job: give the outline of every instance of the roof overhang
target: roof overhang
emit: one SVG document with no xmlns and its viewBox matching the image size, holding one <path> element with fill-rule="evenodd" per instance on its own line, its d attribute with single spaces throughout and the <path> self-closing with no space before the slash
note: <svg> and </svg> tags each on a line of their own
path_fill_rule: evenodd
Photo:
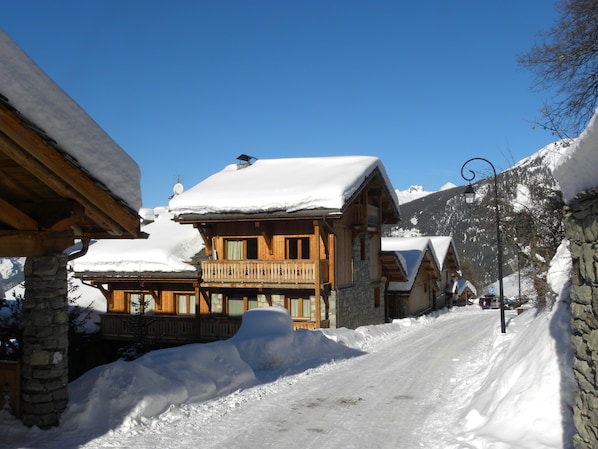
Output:
<svg viewBox="0 0 598 449">
<path fill-rule="evenodd" d="M 62 150 L 45 132 L 25 118 L 0 94 L 0 256 L 39 256 L 64 251 L 77 240 L 87 240 L 97 238 L 142 238 L 138 213 L 114 196 L 103 184 L 91 177 L 77 161 Z"/>
</svg>

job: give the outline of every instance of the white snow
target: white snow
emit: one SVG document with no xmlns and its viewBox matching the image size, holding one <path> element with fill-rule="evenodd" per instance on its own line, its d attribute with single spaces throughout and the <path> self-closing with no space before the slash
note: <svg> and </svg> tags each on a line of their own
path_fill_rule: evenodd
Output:
<svg viewBox="0 0 598 449">
<path fill-rule="evenodd" d="M 412 289 L 424 257 L 428 250 L 437 264 L 436 265 L 441 271 L 442 267 L 430 237 L 382 237 L 381 246 L 382 251 L 394 251 L 401 255 L 404 260 L 408 279 L 403 282 L 389 282 L 389 289 L 393 291 L 409 291 Z M 445 237 L 437 240 L 438 244 L 446 239 L 450 239 L 450 237 Z"/>
<path fill-rule="evenodd" d="M 97 123 L 58 86 L 24 53 L 4 31 L 0 30 L 0 92 L 22 115 L 44 131 L 51 138 L 57 142 L 58 147 L 70 155 L 97 180 L 102 183 L 114 194 L 136 211 L 141 208 L 140 169 L 136 163 L 99 127 Z"/>
<path fill-rule="evenodd" d="M 432 191 L 426 191 L 424 187 L 419 185 L 414 185 L 405 190 L 395 190 L 400 204 L 405 204 L 409 202 L 417 199 L 422 198 L 436 192 Z M 450 182 L 443 184 L 438 191 L 442 191 L 451 189 L 457 187 L 456 185 Z"/>
<path fill-rule="evenodd" d="M 555 164 L 553 174 L 561 189 L 564 201 L 567 203 L 576 196 L 580 192 L 598 187 L 598 139 L 598 110 L 592 118 L 586 128 L 582 133 L 566 150 L 563 155 Z"/>
<path fill-rule="evenodd" d="M 336 157 L 321 157 L 260 159 L 251 164 L 231 164 L 188 190 L 172 198 L 168 204 L 175 217 L 186 214 L 282 212 L 319 209 L 335 212 L 340 211 L 351 197 L 363 184 L 366 179 L 375 169 L 379 170 L 397 209 L 399 203 L 385 170 L 379 158 L 370 156 L 340 156 Z"/>
<path fill-rule="evenodd" d="M 507 334 L 500 334 L 498 312 L 470 306 L 416 319 L 409 318 L 387 324 L 350 329 L 293 331 L 287 310 L 279 308 L 254 309 L 246 314 L 240 332 L 229 341 L 191 345 L 151 352 L 133 362 L 119 361 L 95 368 L 69 385 L 70 403 L 62 418 L 61 426 L 49 430 L 27 429 L 5 411 L 0 412 L 0 448 L 109 447 L 258 447 L 275 447 L 298 448 L 313 447 L 361 447 L 368 442 L 379 448 L 424 447 L 429 449 L 492 448 L 566 448 L 573 428 L 571 414 L 572 391 L 568 296 L 569 255 L 564 244 L 552 264 L 549 281 L 559 295 L 551 311 L 529 310 L 519 316 L 508 310 Z M 446 345 L 435 351 L 440 342 Z"/>
<path fill-rule="evenodd" d="M 200 234 L 193 226 L 180 224 L 172 220 L 172 215 L 164 208 L 157 208 L 153 211 L 154 221 L 141 227 L 141 231 L 149 235 L 148 239 L 100 240 L 91 244 L 86 255 L 72 261 L 73 270 L 78 273 L 147 273 L 191 272 L 197 269 L 188 263 L 204 246 Z"/>
</svg>

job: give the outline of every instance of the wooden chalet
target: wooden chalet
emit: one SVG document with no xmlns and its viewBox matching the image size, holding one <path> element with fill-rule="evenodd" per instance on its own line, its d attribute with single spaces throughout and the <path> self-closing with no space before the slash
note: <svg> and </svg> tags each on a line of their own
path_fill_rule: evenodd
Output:
<svg viewBox="0 0 598 449">
<path fill-rule="evenodd" d="M 438 260 L 440 271 L 441 270 L 438 288 L 441 293 L 436 298 L 435 304 L 433 306 L 434 310 L 445 307 L 452 307 L 457 299 L 457 292 L 458 288 L 457 281 L 460 277 L 460 264 L 458 254 L 452 237 L 446 236 L 431 236 L 429 238 Z"/>
<path fill-rule="evenodd" d="M 250 308 L 278 305 L 288 309 L 296 328 L 350 327 L 385 322 L 384 290 L 387 279 L 403 280 L 405 275 L 401 266 L 381 257 L 381 233 L 383 224 L 397 223 L 399 219 L 398 200 L 379 158 L 364 156 L 327 157 L 250 160 L 243 155 L 239 161 L 171 200 L 169 206 L 177 222 L 195 227 L 203 239 L 207 260 L 201 260 L 200 315 L 240 318 Z"/>
<path fill-rule="evenodd" d="M 464 279 L 459 279 L 457 282 L 457 291 L 455 305 L 464 306 L 471 304 L 472 300 L 477 297 L 477 290 L 473 284 L 469 281 Z"/>
<path fill-rule="evenodd" d="M 206 341 L 231 337 L 238 329 L 244 312 L 257 307 L 281 306 L 288 310 L 296 328 L 355 327 L 366 324 L 383 323 L 387 317 L 383 291 L 387 282 L 406 280 L 405 268 L 397 256 L 381 254 L 381 232 L 383 224 L 398 223 L 399 209 L 396 195 L 378 158 L 363 156 L 255 160 L 243 158 L 183 193 L 180 188 L 168 205 L 173 218 L 171 232 L 195 243 L 172 245 L 194 249 L 175 258 L 189 269 L 156 268 L 150 270 L 144 263 L 134 270 L 89 264 L 97 252 L 94 247 L 74 265 L 77 276 L 101 288 L 108 301 L 107 313 L 102 316 L 101 327 L 105 338 L 133 338 L 137 329 L 132 318 L 140 299 L 148 306 L 144 313 L 152 316 L 145 332 L 148 337 L 175 342 Z M 136 242 L 151 251 L 156 230 L 149 226 L 141 228 L 150 235 L 146 242 Z M 122 242 L 109 242 L 115 247 L 111 254 L 126 253 Z"/>
<path fill-rule="evenodd" d="M 386 300 L 388 304 L 389 319 L 396 319 L 420 315 L 437 309 L 438 297 L 444 293 L 441 287 L 441 266 L 433 245 L 430 238 L 426 237 L 406 238 L 384 237 L 382 241 L 382 253 L 388 255 L 396 253 L 404 260 L 406 265 L 407 279 L 403 281 L 390 282 L 386 290 Z"/>
</svg>

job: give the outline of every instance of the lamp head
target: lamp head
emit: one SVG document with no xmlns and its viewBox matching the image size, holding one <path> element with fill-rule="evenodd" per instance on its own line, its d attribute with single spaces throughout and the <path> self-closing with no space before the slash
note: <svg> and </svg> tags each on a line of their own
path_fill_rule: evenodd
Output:
<svg viewBox="0 0 598 449">
<path fill-rule="evenodd" d="M 468 185 L 465 190 L 464 189 L 463 195 L 465 198 L 465 202 L 468 204 L 473 204 L 475 200 L 475 191 L 472 185 L 468 183 Z"/>
</svg>

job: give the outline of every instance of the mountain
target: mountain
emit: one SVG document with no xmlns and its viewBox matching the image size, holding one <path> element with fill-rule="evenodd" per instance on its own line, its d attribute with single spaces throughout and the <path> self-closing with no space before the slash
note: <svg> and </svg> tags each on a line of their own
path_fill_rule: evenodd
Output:
<svg viewBox="0 0 598 449">
<path fill-rule="evenodd" d="M 386 236 L 451 235 L 457 247 L 462 264 L 469 265 L 478 281 L 478 289 L 498 279 L 496 239 L 497 234 L 495 209 L 494 178 L 490 167 L 482 161 L 473 161 L 465 168 L 477 171 L 474 185 L 478 202 L 473 205 L 466 205 L 462 194 L 465 188 L 449 185 L 446 189 L 436 192 L 425 192 L 422 188 L 412 187 L 409 192 L 401 191 L 401 197 L 408 199 L 401 202 L 401 223 L 397 226 L 387 226 L 384 231 Z M 518 270 L 518 254 L 520 270 L 530 270 L 536 276 L 545 276 L 545 271 L 539 272 L 533 259 L 550 259 L 552 255 L 543 250 L 542 246 L 550 246 L 553 254 L 558 244 L 552 248 L 553 241 L 562 239 L 562 233 L 558 237 L 551 234 L 562 232 L 561 222 L 562 202 L 559 188 L 552 174 L 554 163 L 568 146 L 568 142 L 555 142 L 496 175 L 503 247 L 503 275 L 506 276 Z"/>
<path fill-rule="evenodd" d="M 25 257 L 8 257 L 4 258 L 0 258 L 0 297 L 4 297 L 4 293 L 17 285 L 24 280 L 23 268 L 25 261 Z"/>
<path fill-rule="evenodd" d="M 415 185 L 406 190 L 396 190 L 400 205 L 401 221 L 399 225 L 386 226 L 383 233 L 388 236 L 446 235 L 453 237 L 463 266 L 475 267 L 468 274 L 480 292 L 497 278 L 496 224 L 493 185 L 494 177 L 483 178 L 491 174 L 490 167 L 481 164 L 467 167 L 483 173 L 474 180 L 479 203 L 467 206 L 462 198 L 463 188 L 447 182 L 438 192 L 427 191 L 420 185 Z M 560 231 L 561 222 L 559 213 L 562 209 L 559 188 L 552 174 L 552 168 L 567 146 L 567 142 L 558 142 L 549 145 L 497 175 L 503 242 L 503 273 L 505 277 L 519 270 L 528 272 L 537 277 L 545 276 L 546 269 L 534 265 L 534 260 L 550 260 L 563 234 L 552 236 Z M 0 294 L 23 281 L 24 258 L 0 258 Z M 544 240 L 537 236 L 514 234 L 513 227 L 538 228 L 538 223 L 528 222 L 531 216 L 546 228 L 536 230 Z"/>
<path fill-rule="evenodd" d="M 424 190 L 424 187 L 420 185 L 414 185 L 405 190 L 395 190 L 396 193 L 399 200 L 399 204 L 403 205 L 407 203 L 431 194 L 436 192 L 428 191 Z M 457 186 L 447 181 L 439 190 L 440 191 L 448 190 Z"/>
</svg>

